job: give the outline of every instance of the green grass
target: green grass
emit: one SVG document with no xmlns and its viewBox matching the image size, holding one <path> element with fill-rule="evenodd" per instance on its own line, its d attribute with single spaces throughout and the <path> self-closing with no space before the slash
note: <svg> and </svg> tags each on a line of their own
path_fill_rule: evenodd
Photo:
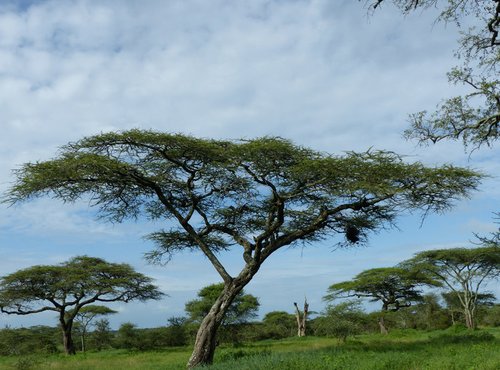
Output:
<svg viewBox="0 0 500 370">
<path fill-rule="evenodd" d="M 455 332 L 451 330 L 429 332 L 417 331 L 395 331 L 387 336 L 375 335 L 361 335 L 342 344 L 333 339 L 311 337 L 264 341 L 248 344 L 239 348 L 222 347 L 217 350 L 214 364 L 208 370 L 294 370 L 338 369 L 347 370 L 378 369 L 411 370 L 430 369 L 441 370 L 488 369 L 495 370 L 500 368 L 500 329 L 488 329 L 475 332 Z M 184 369 L 190 354 L 190 348 L 174 348 L 157 352 L 132 352 L 120 350 L 114 350 L 67 356 L 61 355 L 22 357 L 0 357 L 0 369 L 65 369 L 84 370 L 97 369 L 141 370 L 166 369 Z"/>
</svg>

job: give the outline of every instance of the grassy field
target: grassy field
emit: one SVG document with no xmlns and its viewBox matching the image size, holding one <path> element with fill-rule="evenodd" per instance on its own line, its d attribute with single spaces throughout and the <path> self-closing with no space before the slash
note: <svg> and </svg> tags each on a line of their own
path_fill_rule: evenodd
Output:
<svg viewBox="0 0 500 370">
<path fill-rule="evenodd" d="M 418 332 L 414 331 L 395 331 L 387 336 L 373 335 L 361 335 L 342 344 L 335 339 L 311 337 L 252 343 L 238 348 L 221 348 L 217 350 L 215 363 L 209 370 L 262 370 L 275 369 L 280 370 L 353 369 L 433 369 L 437 370 L 456 369 L 488 369 L 495 370 L 500 369 L 500 329 L 490 329 L 469 333 L 465 332 L 455 333 L 451 331 Z M 117 350 L 79 354 L 69 357 L 63 355 L 11 357 L 0 357 L 0 369 L 65 369 L 78 370 L 103 369 L 136 370 L 171 369 L 184 369 L 190 353 L 190 348 L 176 348 L 157 352 L 133 352 Z"/>
</svg>

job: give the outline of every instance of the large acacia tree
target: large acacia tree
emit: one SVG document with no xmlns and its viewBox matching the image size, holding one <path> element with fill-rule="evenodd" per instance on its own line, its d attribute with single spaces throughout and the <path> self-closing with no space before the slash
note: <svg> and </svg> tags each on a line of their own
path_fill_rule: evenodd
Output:
<svg viewBox="0 0 500 370">
<path fill-rule="evenodd" d="M 481 287 L 490 279 L 497 279 L 500 275 L 500 245 L 493 245 L 475 248 L 462 248 L 444 249 L 424 251 L 416 254 L 414 258 L 402 263 L 413 268 L 417 268 L 432 275 L 453 292 L 461 304 L 465 319 L 466 325 L 470 330 L 476 328 L 476 313 L 479 299 L 484 296 L 480 291 Z"/>
<path fill-rule="evenodd" d="M 96 302 L 128 302 L 134 300 L 158 299 L 163 295 L 156 286 L 152 284 L 152 279 L 135 271 L 130 265 L 124 264 L 109 263 L 99 258 L 84 256 L 78 256 L 58 265 L 39 265 L 26 268 L 0 278 L 0 311 L 9 314 L 25 315 L 49 311 L 56 311 L 62 332 L 64 349 L 67 354 L 75 354 L 75 348 L 72 336 L 72 331 L 74 320 L 86 306 Z"/>
<path fill-rule="evenodd" d="M 334 156 L 298 146 L 284 139 L 269 137 L 240 141 L 208 140 L 181 135 L 138 130 L 100 134 L 64 146 L 54 160 L 26 164 L 15 172 L 16 179 L 7 196 L 7 202 L 14 203 L 41 196 L 50 195 L 63 201 L 73 201 L 88 195 L 92 206 L 96 206 L 102 216 L 116 222 L 143 215 L 154 220 L 165 220 L 165 228 L 148 236 L 158 247 L 148 255 L 153 260 L 168 260 L 174 253 L 184 250 L 201 251 L 222 278 L 224 287 L 200 325 L 188 367 L 212 363 L 216 342 L 216 332 L 233 300 L 257 272 L 268 257 L 281 248 L 301 242 L 315 242 L 336 234 L 345 235 L 344 243 L 364 242 L 367 232 L 392 224 L 399 213 L 406 211 L 440 212 L 448 209 L 455 200 L 465 197 L 478 185 L 481 175 L 471 170 L 449 166 L 430 168 L 418 163 L 407 164 L 393 152 L 372 151 Z M 231 276 L 217 255 L 230 248 L 240 248 L 243 266 L 238 274 Z"/>
<path fill-rule="evenodd" d="M 379 318 L 379 325 L 381 333 L 385 334 L 389 333 L 384 321 L 384 314 L 389 311 L 398 311 L 402 308 L 411 306 L 412 303 L 421 301 L 423 298 L 422 292 L 420 288 L 424 286 L 439 286 L 439 282 L 432 278 L 432 275 L 428 274 L 417 269 L 406 269 L 398 267 L 390 267 L 386 268 L 377 268 L 366 270 L 358 274 L 351 280 L 338 283 L 331 285 L 328 289 L 328 293 L 323 299 L 330 301 L 340 298 L 356 297 L 359 298 L 368 298 L 373 302 L 381 301 L 382 305 L 382 314 Z"/>
</svg>

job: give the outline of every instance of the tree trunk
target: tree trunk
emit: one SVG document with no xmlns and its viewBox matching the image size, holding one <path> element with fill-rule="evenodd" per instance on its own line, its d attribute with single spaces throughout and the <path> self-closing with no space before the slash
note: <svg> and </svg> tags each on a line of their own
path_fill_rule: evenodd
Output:
<svg viewBox="0 0 500 370">
<path fill-rule="evenodd" d="M 294 302 L 294 305 L 296 309 L 296 315 L 297 325 L 298 329 L 297 334 L 300 338 L 306 336 L 306 324 L 308 312 L 308 308 L 309 306 L 306 299 L 305 300 L 304 305 L 304 309 L 302 317 L 300 311 L 296 302 Z"/>
<path fill-rule="evenodd" d="M 85 329 L 82 329 L 81 338 L 81 346 L 82 352 L 85 352 L 86 348 L 85 347 L 85 336 L 86 334 Z"/>
<path fill-rule="evenodd" d="M 474 309 L 472 309 L 468 307 L 467 306 L 464 310 L 464 312 L 466 327 L 469 329 L 475 329 L 476 327 L 475 319 L 474 314 Z"/>
<path fill-rule="evenodd" d="M 235 280 L 229 284 L 225 284 L 223 291 L 201 323 L 197 333 L 193 351 L 186 368 L 191 369 L 200 366 L 212 364 L 216 346 L 216 337 L 217 331 L 223 320 L 226 312 L 236 296 L 250 280 L 251 276 L 244 280 Z"/>
<path fill-rule="evenodd" d="M 60 322 L 62 330 L 63 338 L 63 344 L 65 352 L 68 355 L 74 355 L 76 352 L 74 344 L 72 337 L 72 323 L 67 323 L 63 321 L 61 322 Z"/>
<path fill-rule="evenodd" d="M 388 330 L 385 324 L 384 315 L 384 313 L 383 312 L 379 319 L 378 323 L 380 328 L 381 334 L 387 335 L 388 334 Z"/>
</svg>

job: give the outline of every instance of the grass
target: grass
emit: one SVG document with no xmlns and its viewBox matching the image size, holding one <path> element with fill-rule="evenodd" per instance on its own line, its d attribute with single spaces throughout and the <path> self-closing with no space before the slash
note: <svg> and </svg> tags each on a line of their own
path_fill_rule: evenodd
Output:
<svg viewBox="0 0 500 370">
<path fill-rule="evenodd" d="M 453 332 L 453 330 L 428 332 L 418 331 L 394 331 L 387 336 L 373 335 L 361 335 L 342 344 L 333 339 L 312 337 L 262 341 L 248 344 L 239 348 L 222 347 L 217 350 L 214 365 L 206 370 L 294 370 L 338 369 L 347 370 L 378 369 L 449 370 L 456 369 L 495 370 L 500 368 L 500 328 L 471 332 Z M 183 369 L 190 355 L 191 348 L 184 347 L 155 352 L 134 352 L 119 350 L 113 350 L 68 356 L 60 355 L 19 357 L 19 356 L 0 357 L 0 369 L 17 369 L 21 370 L 36 369 L 70 369 L 75 370 L 108 369 L 130 370 Z"/>
</svg>

